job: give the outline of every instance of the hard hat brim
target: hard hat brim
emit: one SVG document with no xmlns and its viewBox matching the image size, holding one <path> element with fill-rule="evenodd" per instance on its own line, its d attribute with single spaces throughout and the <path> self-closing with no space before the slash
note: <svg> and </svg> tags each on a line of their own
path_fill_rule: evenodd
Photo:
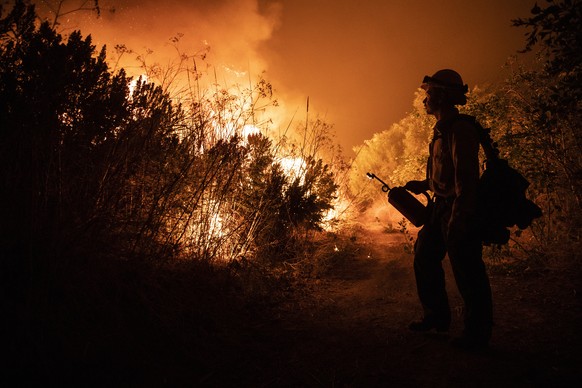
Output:
<svg viewBox="0 0 582 388">
<path fill-rule="evenodd" d="M 468 84 L 463 85 L 451 84 L 427 75 L 423 79 L 421 86 L 422 89 L 426 90 L 430 85 L 460 92 L 464 93 L 463 94 L 468 92 Z"/>
</svg>

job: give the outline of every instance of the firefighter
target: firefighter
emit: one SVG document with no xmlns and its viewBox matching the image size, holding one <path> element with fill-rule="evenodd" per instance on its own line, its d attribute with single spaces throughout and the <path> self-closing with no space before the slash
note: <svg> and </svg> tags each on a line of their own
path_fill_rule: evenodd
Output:
<svg viewBox="0 0 582 388">
<path fill-rule="evenodd" d="M 451 313 L 445 286 L 445 277 L 442 265 L 443 258 L 448 254 L 456 283 L 464 302 L 464 328 L 462 336 L 453 339 L 452 345 L 470 350 L 487 348 L 491 336 L 492 320 L 492 302 L 490 284 L 482 258 L 482 242 L 476 226 L 477 189 L 479 177 L 479 143 L 477 129 L 468 120 L 458 120 L 459 112 L 456 106 L 466 104 L 467 86 L 455 70 L 445 69 L 425 77 L 421 86 L 426 92 L 424 106 L 427 114 L 435 116 L 437 122 L 433 130 L 433 137 L 430 144 L 426 180 L 408 182 L 404 187 L 417 194 L 429 190 L 433 192 L 433 200 L 430 206 L 430 217 L 419 233 L 415 243 L 414 270 L 418 294 L 424 313 L 422 319 L 409 325 L 410 330 L 420 332 L 434 331 L 448 332 L 451 321 Z"/>
</svg>

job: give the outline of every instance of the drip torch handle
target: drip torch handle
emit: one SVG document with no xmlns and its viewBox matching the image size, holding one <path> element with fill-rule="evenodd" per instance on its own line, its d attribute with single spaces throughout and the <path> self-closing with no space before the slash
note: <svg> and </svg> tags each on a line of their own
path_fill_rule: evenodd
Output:
<svg viewBox="0 0 582 388">
<path fill-rule="evenodd" d="M 391 190 L 389 186 L 382 180 L 375 175 L 375 174 L 369 172 L 366 174 L 369 179 L 375 179 L 382 183 L 382 188 L 381 188 L 383 192 L 387 192 Z"/>
</svg>

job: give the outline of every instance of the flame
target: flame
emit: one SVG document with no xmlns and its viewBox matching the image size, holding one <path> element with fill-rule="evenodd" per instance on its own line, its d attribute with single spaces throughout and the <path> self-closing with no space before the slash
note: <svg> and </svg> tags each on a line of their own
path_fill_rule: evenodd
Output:
<svg viewBox="0 0 582 388">
<path fill-rule="evenodd" d="M 259 134 L 261 133 L 261 130 L 257 127 L 255 125 L 251 125 L 247 124 L 248 125 L 244 125 L 242 129 L 242 133 L 243 139 L 247 139 L 249 137 L 247 136 Z"/>
<path fill-rule="evenodd" d="M 332 231 L 337 229 L 339 223 L 346 220 L 351 217 L 350 211 L 352 210 L 351 203 L 340 193 L 336 199 L 332 203 L 333 207 L 327 211 L 322 220 L 322 228 L 326 231 Z"/>
<path fill-rule="evenodd" d="M 129 97 L 131 98 L 133 95 L 135 91 L 138 84 L 138 83 L 145 82 L 143 83 L 148 83 L 149 79 L 147 75 L 145 74 L 141 74 L 137 77 L 133 78 L 130 82 L 128 86 L 129 90 Z"/>
<path fill-rule="evenodd" d="M 277 161 L 281 166 L 285 174 L 286 175 L 292 178 L 300 177 L 304 180 L 304 172 L 306 164 L 304 159 L 300 157 L 280 157 Z"/>
<path fill-rule="evenodd" d="M 140 1 L 135 0 L 130 8 L 116 13 L 104 14 L 99 23 L 84 22 L 97 45 L 106 44 L 118 48 L 117 57 L 108 57 L 112 69 L 124 68 L 129 76 L 133 77 L 128 86 L 130 100 L 141 82 L 158 84 L 165 89 L 176 103 L 188 102 L 201 104 L 216 141 L 241 136 L 243 142 L 251 135 L 265 132 L 266 128 L 255 120 L 259 112 L 256 107 L 256 99 L 251 86 L 247 89 L 225 86 L 250 83 L 250 75 L 267 69 L 260 54 L 259 45 L 270 37 L 278 17 L 276 13 L 265 14 L 258 11 L 256 0 L 207 3 L 213 12 L 203 9 L 168 15 L 175 7 L 160 7 L 160 14 L 153 12 L 151 7 L 140 11 Z M 176 230 L 186 230 L 185 243 L 196 251 L 217 249 L 226 251 L 230 248 L 220 243 L 229 238 L 232 215 L 225 204 L 208 197 L 200 213 L 184 218 L 182 213 L 169 215 L 167 224 L 169 232 Z M 306 162 L 302 157 L 280 156 L 275 161 L 291 179 L 299 179 L 302 185 L 305 180 Z M 157 36 L 169 36 L 177 30 L 183 29 L 190 33 L 185 40 L 180 35 L 170 39 L 171 44 L 160 45 Z M 337 217 L 338 211 L 330 210 L 324 219 L 330 222 Z M 142 50 L 144 42 L 155 47 L 145 49 L 147 53 L 138 55 L 134 50 Z M 228 26 L 228 31 L 221 31 L 215 26 Z M 176 23 L 160 23 L 163 17 Z M 282 121 L 282 117 L 269 116 L 271 120 Z M 211 52 L 209 42 L 218 42 Z M 62 120 L 66 123 L 71 119 L 64 114 Z M 189 110 L 189 103 L 184 103 L 183 109 Z M 147 0 L 148 5 L 158 4 L 152 0 Z M 203 241 L 204 247 L 196 245 Z M 103 2 L 114 4 L 113 0 Z"/>
</svg>

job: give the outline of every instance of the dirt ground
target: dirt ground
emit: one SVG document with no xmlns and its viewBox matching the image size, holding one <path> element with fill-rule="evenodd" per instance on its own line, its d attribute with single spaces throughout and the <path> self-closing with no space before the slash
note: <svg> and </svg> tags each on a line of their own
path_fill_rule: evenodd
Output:
<svg viewBox="0 0 582 388">
<path fill-rule="evenodd" d="M 22 281 L 14 282 L 23 296 L 2 319 L 11 322 L 2 343 L 9 363 L 3 362 L 0 378 L 11 382 L 2 386 L 194 387 L 574 387 L 582 380 L 582 308 L 580 269 L 546 262 L 537 269 L 518 264 L 507 266 L 490 263 L 489 269 L 494 301 L 495 325 L 490 350 L 471 354 L 454 348 L 449 341 L 461 332 L 463 307 L 446 259 L 445 264 L 449 296 L 454 315 L 451 331 L 445 334 L 409 332 L 408 323 L 421 317 L 412 268 L 412 255 L 407 253 L 405 235 L 399 232 L 385 233 L 378 222 L 359 229 L 350 241 L 351 251 L 317 276 L 298 279 L 285 296 L 273 298 L 269 305 L 243 305 L 236 299 L 221 297 L 233 293 L 219 288 L 212 294 L 212 285 L 195 280 L 196 268 L 179 276 L 169 270 L 161 273 L 155 269 L 142 276 L 133 272 L 138 267 L 129 266 L 123 271 L 116 262 L 112 271 L 88 272 L 86 279 L 63 274 L 59 277 L 68 281 L 57 286 L 34 288 L 27 293 Z M 35 300 L 35 310 L 17 308 Z"/>
<path fill-rule="evenodd" d="M 452 348 L 450 339 L 460 334 L 463 308 L 447 259 L 445 263 L 449 296 L 454 315 L 451 331 L 446 334 L 409 332 L 407 324 L 421 316 L 420 307 L 416 296 L 411 254 L 404 251 L 404 235 L 400 233 L 385 234 L 379 229 L 367 228 L 358 237 L 358 251 L 355 257 L 334 268 L 326 275 L 307 283 L 303 289 L 277 309 L 278 315 L 272 322 L 260 324 L 249 332 L 255 337 L 256 355 L 238 360 L 226 370 L 219 368 L 198 382 L 208 386 L 245 385 L 279 387 L 572 387 L 582 382 L 581 301 L 578 279 L 567 270 L 513 271 L 489 267 L 495 309 L 495 327 L 490 349 L 484 352 L 472 353 Z"/>
</svg>

